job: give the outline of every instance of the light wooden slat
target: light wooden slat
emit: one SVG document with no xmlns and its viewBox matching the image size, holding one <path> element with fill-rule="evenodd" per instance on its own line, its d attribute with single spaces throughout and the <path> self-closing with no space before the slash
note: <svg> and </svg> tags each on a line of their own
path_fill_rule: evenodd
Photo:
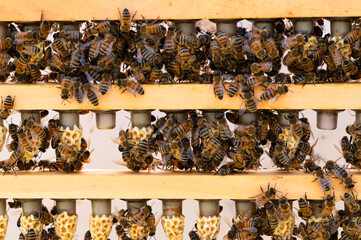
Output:
<svg viewBox="0 0 361 240">
<path fill-rule="evenodd" d="M 190 0 L 140 0 L 136 1 L 132 0 L 105 0 L 101 1 L 95 0 L 80 0 L 76 1 L 68 0 L 16 0 L 8 1 L 2 0 L 0 3 L 1 12 L 0 17 L 0 21 L 40 21 L 41 10 L 43 11 L 45 20 L 69 21 L 80 20 L 119 20 L 117 8 L 127 8 L 133 13 L 137 11 L 136 19 L 141 19 L 141 14 L 148 19 L 154 19 L 158 17 L 161 19 L 238 19 L 248 18 L 313 17 L 349 17 L 360 16 L 361 12 L 361 6 L 357 0 L 320 0 L 316 1 L 310 0 L 296 0 L 292 1 L 280 0 L 200 0 L 196 1 Z"/>
<path fill-rule="evenodd" d="M 98 198 L 111 199 L 115 198 L 130 199 L 247 199 L 260 193 L 260 186 L 266 189 L 269 182 L 273 186 L 277 183 L 276 189 L 287 195 L 288 199 L 297 199 L 304 196 L 306 191 L 309 199 L 320 199 L 324 196 L 317 182 L 312 181 L 316 178 L 312 175 L 299 172 L 286 172 L 265 170 L 225 176 L 201 173 L 161 172 L 145 172 L 137 173 L 121 170 L 88 170 L 83 172 L 74 174 L 65 174 L 49 172 L 26 172 L 10 173 L 0 177 L 0 198 L 57 198 L 61 199 L 88 198 Z M 339 184 L 339 179 L 332 179 L 336 198 L 345 193 L 344 186 Z M 354 181 L 361 182 L 361 176 L 358 172 L 353 175 Z M 361 191 L 361 184 L 356 184 L 357 193 Z"/>
<path fill-rule="evenodd" d="M 174 110 L 185 109 L 237 109 L 244 108 L 243 101 L 240 97 L 230 98 L 226 93 L 222 101 L 214 96 L 212 86 L 208 84 L 186 84 L 164 85 L 142 85 L 145 91 L 145 95 L 134 96 L 127 91 L 122 94 L 118 87 L 114 86 L 112 91 L 103 96 L 99 95 L 99 106 L 95 107 L 88 101 L 84 104 L 78 104 L 75 99 L 71 99 L 71 103 L 61 100 L 58 85 L 44 85 L 0 84 L 0 94 L 4 99 L 7 95 L 16 96 L 14 109 L 20 110 L 55 109 L 61 110 L 74 109 L 108 110 L 127 109 L 131 110 L 152 109 Z M 289 87 L 292 92 L 282 96 L 273 105 L 269 105 L 267 100 L 258 103 L 258 109 L 361 109 L 360 93 L 361 91 L 361 84 L 351 84 L 327 84 L 299 86 L 294 85 Z M 255 92 L 257 99 L 263 91 L 262 88 L 257 88 Z"/>
</svg>

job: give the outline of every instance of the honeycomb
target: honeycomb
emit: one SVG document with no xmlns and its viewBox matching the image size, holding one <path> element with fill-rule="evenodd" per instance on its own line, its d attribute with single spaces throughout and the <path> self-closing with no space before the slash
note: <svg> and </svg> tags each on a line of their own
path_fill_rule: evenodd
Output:
<svg viewBox="0 0 361 240">
<path fill-rule="evenodd" d="M 216 239 L 220 229 L 221 217 L 219 216 L 214 216 L 210 217 L 199 217 L 197 221 L 198 234 L 199 234 L 200 239 L 205 240 L 209 240 Z"/>
<path fill-rule="evenodd" d="M 288 156 L 293 157 L 295 154 L 298 148 L 298 144 L 300 143 L 301 137 L 298 137 L 294 134 L 290 135 L 290 129 L 288 128 L 282 128 L 283 131 L 281 135 L 280 133 L 278 136 L 280 140 L 287 143 L 287 151 L 289 152 Z"/>
<path fill-rule="evenodd" d="M 293 216 L 292 215 L 286 220 L 280 220 L 277 227 L 274 230 L 273 235 L 275 239 L 292 239 L 293 230 L 295 222 L 295 220 Z"/>
<path fill-rule="evenodd" d="M 162 216 L 161 221 L 163 229 L 168 239 L 173 240 L 179 240 L 183 239 L 184 227 L 184 217 L 183 215 L 181 216 L 171 216 L 173 217 L 166 216 Z"/>
<path fill-rule="evenodd" d="M 139 226 L 139 225 L 133 223 L 127 230 L 128 233 L 130 238 L 133 240 L 139 240 L 144 238 L 147 239 L 148 237 L 148 228 L 143 226 Z"/>
<path fill-rule="evenodd" d="M 31 152 L 25 150 L 24 157 L 25 162 L 27 162 L 27 163 L 33 159 L 33 158 L 37 156 L 39 152 L 38 150 L 41 144 L 41 140 L 38 136 L 38 138 L 33 138 L 31 139 L 32 143 L 32 145 L 33 151 Z"/>
<path fill-rule="evenodd" d="M 138 144 L 143 140 L 148 138 L 152 135 L 153 131 L 153 127 L 149 126 L 151 127 L 144 127 L 140 129 L 137 127 L 135 127 L 129 130 L 129 134 L 130 142 L 131 144 L 136 145 Z"/>
<path fill-rule="evenodd" d="M 113 224 L 113 216 L 111 215 L 101 215 L 103 216 L 95 215 L 96 216 L 91 215 L 90 217 L 89 224 L 90 230 L 92 237 L 92 239 L 97 240 L 107 240 L 109 237 Z"/>
<path fill-rule="evenodd" d="M 29 230 L 32 229 L 33 229 L 37 236 L 41 236 L 40 235 L 43 229 L 43 225 L 38 219 L 33 216 L 35 215 L 30 215 L 29 217 L 23 216 L 21 216 L 20 222 L 21 224 L 20 229 L 24 236 L 27 236 Z"/>
<path fill-rule="evenodd" d="M 0 215 L 0 240 L 5 240 L 5 238 L 7 230 L 8 223 L 9 219 L 8 215 L 4 214 L 6 215 Z"/>
<path fill-rule="evenodd" d="M 74 125 L 73 130 L 72 130 L 68 127 L 64 129 L 64 127 L 61 127 L 60 130 L 63 134 L 62 133 L 60 144 L 63 145 L 63 144 L 66 145 L 70 146 L 76 150 L 79 151 L 80 149 L 81 140 L 82 136 L 82 127 L 78 128 L 78 126 Z"/>
<path fill-rule="evenodd" d="M 74 239 L 74 235 L 75 235 L 77 225 L 78 217 L 77 215 L 73 215 L 69 216 L 67 212 L 64 212 L 59 215 L 56 215 L 54 219 L 54 223 L 56 231 L 56 233 L 60 238 L 62 240 L 70 240 Z"/>
</svg>

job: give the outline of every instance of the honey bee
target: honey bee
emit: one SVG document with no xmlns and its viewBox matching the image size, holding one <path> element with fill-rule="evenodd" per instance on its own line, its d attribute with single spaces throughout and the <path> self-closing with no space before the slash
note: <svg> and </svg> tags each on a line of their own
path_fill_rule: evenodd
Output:
<svg viewBox="0 0 361 240">
<path fill-rule="evenodd" d="M 248 87 L 247 87 L 242 90 L 242 91 L 244 95 L 243 97 L 244 99 L 245 105 L 248 111 L 252 112 L 256 112 L 257 110 L 257 106 L 256 101 L 258 101 L 254 96 L 252 90 Z"/>
<path fill-rule="evenodd" d="M 42 168 L 42 169 L 44 172 L 46 168 L 48 168 L 50 172 L 52 170 L 56 171 L 60 169 L 60 165 L 57 162 L 53 161 L 46 160 L 42 160 L 37 163 L 37 167 Z"/>
<path fill-rule="evenodd" d="M 72 71 L 74 71 L 81 65 L 85 65 L 85 59 L 83 55 L 86 47 L 84 42 L 81 40 L 80 39 L 76 48 L 72 53 L 70 63 L 70 67 Z"/>
<path fill-rule="evenodd" d="M 24 74 L 27 67 L 27 65 L 29 61 L 29 55 L 25 54 L 21 54 L 16 63 L 16 70 L 15 68 L 16 73 L 20 74 Z"/>
<path fill-rule="evenodd" d="M 177 142 L 165 143 L 159 146 L 158 150 L 162 155 L 166 155 L 172 151 L 172 149 L 174 149 L 181 148 L 182 146 L 180 141 L 175 141 Z"/>
<path fill-rule="evenodd" d="M 128 34 L 130 32 L 131 24 L 131 18 L 129 10 L 126 7 L 121 13 L 118 7 L 118 11 L 120 16 L 120 22 L 121 24 L 120 29 L 122 32 L 123 33 Z M 132 16 L 134 17 L 134 16 L 136 13 Z"/>
<path fill-rule="evenodd" d="M 267 87 L 270 82 L 270 81 L 269 77 L 265 76 L 251 76 L 249 79 L 248 77 L 244 83 L 247 86 L 251 88 L 254 88 L 260 85 Z"/>
<path fill-rule="evenodd" d="M 69 158 L 71 159 L 75 159 L 77 155 L 77 152 L 71 147 L 67 145 L 58 145 L 57 150 L 60 154 L 68 158 L 67 159 L 69 162 Z"/>
<path fill-rule="evenodd" d="M 272 37 L 270 32 L 266 30 L 262 30 L 260 34 L 265 47 L 271 58 L 274 59 L 278 57 L 279 57 L 279 52 L 277 48 L 276 44 Z"/>
<path fill-rule="evenodd" d="M 9 207 L 13 209 L 16 209 L 21 207 L 21 201 L 17 200 L 18 199 L 13 199 L 13 202 L 8 202 Z"/>
<path fill-rule="evenodd" d="M 220 67 L 222 65 L 221 58 L 221 47 L 218 41 L 214 39 L 210 42 L 210 44 L 209 55 L 211 59 L 212 64 L 216 66 L 216 67 Z"/>
<path fill-rule="evenodd" d="M 303 199 L 305 198 L 301 198 L 298 200 L 299 208 L 298 215 L 303 218 L 307 218 L 311 216 L 312 215 L 312 211 L 310 207 L 309 206 L 308 201 L 304 200 L 308 198 Z"/>
<path fill-rule="evenodd" d="M 267 53 L 266 52 L 263 47 L 260 37 L 257 34 L 257 37 L 252 38 L 249 45 L 251 49 L 255 54 L 257 58 L 261 59 L 265 58 Z"/>
<path fill-rule="evenodd" d="M 66 72 L 66 66 L 59 56 L 59 55 L 54 52 L 52 54 L 52 61 L 55 67 L 59 70 L 64 73 Z"/>
<path fill-rule="evenodd" d="M 92 34 L 96 34 L 107 33 L 111 30 L 111 25 L 109 21 L 105 21 L 101 22 L 97 24 L 95 24 L 89 28 L 89 32 Z"/>
<path fill-rule="evenodd" d="M 36 32 L 30 31 L 26 31 L 28 32 L 18 32 L 14 34 L 14 39 L 13 44 L 21 44 L 27 42 L 29 42 L 35 39 L 36 39 Z"/>
<path fill-rule="evenodd" d="M 47 225 L 52 224 L 54 220 L 52 216 L 49 212 L 45 211 L 40 211 L 42 212 L 33 212 L 34 217 L 39 220 L 42 224 Z"/>
<path fill-rule="evenodd" d="M 0 116 L 3 119 L 7 119 L 10 115 L 14 105 L 15 97 L 13 99 L 11 96 L 7 96 L 3 102 L 3 100 L 1 101 Z M 12 139 L 15 140 L 15 138 Z M 12 136 L 14 136 L 13 134 Z"/>
<path fill-rule="evenodd" d="M 268 184 L 268 187 L 266 191 L 263 191 L 262 186 L 261 189 L 262 193 L 252 198 L 254 198 L 256 202 L 256 207 L 259 209 L 263 207 L 269 201 L 274 199 L 276 195 L 276 191 L 275 187 L 270 187 Z"/>
<path fill-rule="evenodd" d="M 334 62 L 331 54 L 329 51 L 326 51 L 323 55 L 323 56 L 322 60 L 323 59 L 327 66 L 328 70 L 333 71 L 334 71 L 338 68 L 337 67 Z"/>
<path fill-rule="evenodd" d="M 343 56 L 342 55 L 333 42 L 332 44 L 330 44 L 328 48 L 331 55 L 333 61 L 336 66 L 337 67 L 341 67 L 344 60 Z"/>
<path fill-rule="evenodd" d="M 203 150 L 202 154 L 204 158 L 209 159 L 210 159 L 215 152 L 221 147 L 221 143 L 219 139 L 217 138 L 211 138 L 208 142 L 205 149 Z"/>
<path fill-rule="evenodd" d="M 302 44 L 304 41 L 304 36 L 302 34 L 299 34 L 289 37 L 286 38 L 281 41 L 281 46 L 283 50 L 287 50 L 294 47 L 294 46 Z"/>
<path fill-rule="evenodd" d="M 170 26 L 168 29 L 165 40 L 164 44 L 163 49 L 167 54 L 174 54 L 176 46 L 175 37 L 175 28 L 174 26 Z"/>
<path fill-rule="evenodd" d="M 139 63 L 144 59 L 147 62 L 153 63 L 156 59 L 155 50 L 148 45 L 144 43 L 142 39 L 138 38 L 135 43 L 136 44 L 137 52 L 137 59 Z"/>
<path fill-rule="evenodd" d="M 311 222 L 310 225 L 310 229 L 319 236 L 323 239 L 329 239 L 330 237 L 330 233 L 319 223 L 315 222 Z"/>
<path fill-rule="evenodd" d="M 305 72 L 309 72 L 313 71 L 314 67 L 314 63 L 313 62 L 310 58 L 306 57 L 305 57 L 301 59 L 301 65 Z"/>
<path fill-rule="evenodd" d="M 313 181 L 316 181 L 317 180 L 322 190 L 322 191 L 326 192 L 331 190 L 333 187 L 332 183 L 331 182 L 326 174 L 322 169 L 321 167 L 317 166 L 314 170 L 314 174 L 316 175 L 316 179 Z"/>
<path fill-rule="evenodd" d="M 221 73 L 218 72 L 213 75 L 213 85 L 214 95 L 220 99 L 220 100 L 223 99 L 224 93 L 223 77 L 222 77 Z"/>
<path fill-rule="evenodd" d="M 290 125 L 290 135 L 294 134 L 298 137 L 302 137 L 303 133 L 303 129 L 300 124 L 298 119 L 294 114 L 290 114 L 285 118 L 289 121 Z"/>
<path fill-rule="evenodd" d="M 321 215 L 325 217 L 331 215 L 335 206 L 335 198 L 332 196 L 328 194 L 326 197 L 325 203 L 325 207 L 323 209 L 321 213 Z"/>
<path fill-rule="evenodd" d="M 85 233 L 84 238 L 84 240 L 92 240 L 92 238 L 90 230 L 89 230 Z"/>
<path fill-rule="evenodd" d="M 221 140 L 225 141 L 229 139 L 230 138 L 232 134 L 230 129 L 227 123 L 226 119 L 223 114 L 222 115 L 221 113 L 216 116 L 217 120 L 220 130 L 220 136 Z"/>
<path fill-rule="evenodd" d="M 200 240 L 201 239 L 198 234 L 197 231 L 191 230 L 193 231 L 190 231 L 188 235 L 189 235 L 190 240 Z"/>
<path fill-rule="evenodd" d="M 342 231 L 341 233 L 341 237 L 340 240 L 352 240 L 352 239 L 346 232 Z"/>
<path fill-rule="evenodd" d="M 46 133 L 43 128 L 44 127 L 42 127 L 38 125 L 31 119 L 27 119 L 26 124 L 26 126 L 28 129 L 32 129 L 36 136 L 40 137 L 40 139 L 44 139 L 46 137 Z"/>
<path fill-rule="evenodd" d="M 354 214 L 358 214 L 360 211 L 360 207 L 358 203 L 356 201 L 353 195 L 349 194 L 350 193 L 345 193 L 343 198 L 341 199 L 343 199 L 345 204 L 348 208 L 351 213 Z"/>
<path fill-rule="evenodd" d="M 55 34 L 54 33 L 54 38 L 63 38 L 69 41 L 76 42 L 78 42 L 82 37 L 82 33 L 80 31 L 76 30 L 68 30 L 64 31 L 60 31 L 59 33 Z"/>
<path fill-rule="evenodd" d="M 343 42 L 345 44 L 353 44 L 360 36 L 360 28 L 358 27 L 355 28 L 350 31 L 352 32 L 350 32 L 344 37 Z"/>
<path fill-rule="evenodd" d="M 28 231 L 27 238 L 25 239 L 30 240 L 36 240 L 37 238 L 37 236 L 34 230 L 35 229 L 31 229 Z"/>
<path fill-rule="evenodd" d="M 140 95 L 144 95 L 144 89 L 138 83 L 135 79 L 131 79 L 127 78 L 128 79 L 120 79 L 118 82 L 118 86 L 121 87 L 125 88 L 125 90 L 127 90 L 132 94 L 135 96 Z"/>
<path fill-rule="evenodd" d="M 282 197 L 279 201 L 280 216 L 282 220 L 287 221 L 285 220 L 289 220 L 293 213 L 292 214 L 291 208 L 289 202 L 288 202 L 286 197 Z"/>
<path fill-rule="evenodd" d="M 342 68 L 347 74 L 352 75 L 356 75 L 358 72 L 358 68 L 352 61 L 348 60 L 344 60 L 342 64 Z"/>
<path fill-rule="evenodd" d="M 34 82 L 41 81 L 42 76 L 40 71 L 39 67 L 38 67 L 35 65 L 31 64 L 30 66 L 30 70 L 31 78 L 32 78 Z"/>
<path fill-rule="evenodd" d="M 157 66 L 154 66 L 151 72 L 149 79 L 150 82 L 153 82 L 157 80 L 163 75 L 165 75 L 162 72 L 161 66 L 159 65 L 155 65 Z M 168 82 L 168 80 L 165 81 Z"/>
<path fill-rule="evenodd" d="M 17 45 L 16 49 L 23 54 L 26 54 L 30 56 L 37 54 L 40 52 L 40 48 L 36 46 L 30 45 Z"/>
<path fill-rule="evenodd" d="M 12 39 L 9 37 L 5 38 L 0 38 L 0 52 L 5 52 L 12 47 L 13 43 L 12 45 Z"/>
<path fill-rule="evenodd" d="M 89 81 L 85 78 L 82 78 L 81 81 L 83 88 L 83 89 L 92 105 L 97 106 L 99 105 L 99 101 L 97 96 L 92 86 Z"/>
<path fill-rule="evenodd" d="M 285 94 L 289 91 L 288 87 L 283 85 L 284 86 L 279 86 L 275 89 L 276 88 L 268 88 L 260 97 L 260 99 L 264 101 L 269 100 L 269 104 L 272 104 L 276 102 L 281 95 Z"/>
<path fill-rule="evenodd" d="M 7 53 L 0 53 L 0 65 L 3 66 L 7 65 L 7 64 L 11 58 L 11 56 Z"/>
<path fill-rule="evenodd" d="M 72 81 L 70 77 L 63 77 L 61 83 L 61 98 L 64 100 L 62 101 L 67 100 L 69 99 L 71 95 L 72 85 Z"/>
<path fill-rule="evenodd" d="M 273 66 L 272 62 L 264 62 L 258 63 L 254 62 L 256 63 L 252 63 L 251 68 L 252 73 L 257 74 L 261 73 L 261 72 L 265 73 L 266 72 L 270 72 L 272 70 L 272 66 Z"/>
<path fill-rule="evenodd" d="M 265 205 L 267 217 L 267 219 L 271 229 L 275 229 L 278 226 L 279 222 L 279 221 L 276 210 L 272 202 L 268 201 Z"/>
<path fill-rule="evenodd" d="M 194 125 L 194 123 L 192 119 L 188 119 L 183 123 L 179 124 L 178 126 L 174 127 L 172 134 L 173 139 L 182 138 L 187 134 Z"/>
<path fill-rule="evenodd" d="M 274 152 L 274 156 L 270 158 L 278 160 L 282 165 L 284 167 L 288 167 L 290 165 L 291 161 L 289 156 L 285 153 L 284 148 L 284 143 L 278 140 L 275 146 Z"/>
<path fill-rule="evenodd" d="M 27 137 L 23 129 L 19 129 L 18 133 L 18 137 L 21 143 L 21 144 L 25 150 L 29 152 L 33 152 L 33 144 L 31 140 Z"/>
<path fill-rule="evenodd" d="M 188 138 L 183 138 L 181 141 L 182 148 L 181 149 L 179 157 L 179 166 L 177 166 L 181 169 L 186 169 L 184 170 L 190 169 L 193 167 L 195 160 L 194 154 L 193 153 L 190 147 L 190 142 Z"/>
</svg>

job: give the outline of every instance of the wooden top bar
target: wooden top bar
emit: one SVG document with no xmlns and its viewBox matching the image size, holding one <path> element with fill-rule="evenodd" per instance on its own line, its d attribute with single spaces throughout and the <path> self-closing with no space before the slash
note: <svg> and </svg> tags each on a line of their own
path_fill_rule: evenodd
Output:
<svg viewBox="0 0 361 240">
<path fill-rule="evenodd" d="M 1 12 L 0 17 L 0 21 L 31 22 L 36 21 L 40 21 L 41 11 L 43 11 L 43 19 L 51 21 L 73 21 L 96 20 L 119 20 L 117 8 L 123 9 L 128 8 L 132 14 L 137 11 L 136 19 L 142 19 L 141 14 L 148 19 L 165 19 L 169 20 L 186 19 L 226 19 L 281 18 L 318 17 L 356 17 L 361 15 L 361 6 L 357 0 L 320 0 L 316 1 L 312 0 L 295 0 L 291 1 L 283 0 L 225 0 L 221 1 L 215 0 L 140 0 L 136 1 L 132 0 L 79 0 L 75 1 L 69 0 L 11 0 L 13 1 L 0 0 L 0 6 Z"/>
<path fill-rule="evenodd" d="M 85 104 L 78 104 L 74 98 L 70 99 L 70 103 L 60 98 L 60 85 L 52 84 L 33 84 L 29 85 L 17 84 L 0 84 L 0 96 L 4 99 L 7 95 L 16 96 L 14 110 L 40 110 L 38 109 L 71 110 L 89 109 L 92 110 L 117 110 L 121 109 L 130 110 L 151 110 L 155 109 L 168 110 L 207 109 L 237 109 L 244 108 L 243 100 L 239 97 L 230 98 L 226 92 L 224 98 L 220 100 L 214 96 L 212 85 L 208 84 L 184 84 L 162 85 L 142 85 L 146 94 L 135 96 L 127 91 L 123 93 L 118 87 L 113 86 L 110 92 L 105 95 L 99 95 L 99 106 L 93 106 L 87 99 Z M 317 85 L 309 84 L 303 87 L 300 85 L 293 85 L 289 86 L 290 92 L 281 96 L 274 104 L 269 105 L 268 101 L 264 101 L 257 103 L 258 109 L 328 109 L 332 110 L 355 109 L 361 109 L 360 92 L 361 94 L 361 84 L 353 83 L 347 83 L 343 84 L 319 84 Z M 255 91 L 255 95 L 258 99 L 264 90 L 259 86 Z"/>
<path fill-rule="evenodd" d="M 0 183 L 1 187 L 0 198 L 23 198 L 27 199 L 36 198 L 77 199 L 83 198 L 96 199 L 112 199 L 116 198 L 125 199 L 248 199 L 261 193 L 260 186 L 266 189 L 269 182 L 272 187 L 276 184 L 276 188 L 282 195 L 287 193 L 287 198 L 296 199 L 303 197 L 306 191 L 308 199 L 322 199 L 324 195 L 317 181 L 313 182 L 315 176 L 309 173 L 289 171 L 262 170 L 224 176 L 203 173 L 167 172 L 158 171 L 149 173 L 145 172 L 135 173 L 128 170 L 87 170 L 82 172 L 70 174 L 47 172 L 26 172 L 8 173 L 4 176 L 0 176 Z M 340 199 L 340 195 L 345 193 L 344 185 L 341 185 L 338 179 L 331 178 L 336 198 Z M 353 175 L 354 182 L 361 182 L 361 176 L 359 172 Z M 361 192 L 361 184 L 355 184 L 355 191 Z"/>
</svg>

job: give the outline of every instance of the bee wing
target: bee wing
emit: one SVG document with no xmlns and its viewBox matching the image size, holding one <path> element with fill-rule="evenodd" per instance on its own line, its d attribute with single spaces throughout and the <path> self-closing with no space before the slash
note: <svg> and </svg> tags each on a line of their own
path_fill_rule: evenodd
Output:
<svg viewBox="0 0 361 240">
<path fill-rule="evenodd" d="M 199 136 L 199 127 L 196 127 L 194 131 L 192 131 L 192 139 L 196 139 L 199 138 L 200 134 Z"/>
<path fill-rule="evenodd" d="M 139 47 L 137 50 L 137 59 L 138 63 L 141 63 L 143 58 L 142 52 L 141 54 Z"/>
<path fill-rule="evenodd" d="M 280 96 L 278 93 L 277 95 L 269 100 L 269 104 L 271 105 L 275 103 L 278 99 Z"/>
<path fill-rule="evenodd" d="M 139 95 L 139 93 L 132 89 L 127 86 L 126 87 L 126 88 L 129 92 L 135 96 Z"/>
<path fill-rule="evenodd" d="M 334 145 L 334 146 L 339 153 L 343 155 L 343 152 L 340 146 L 335 144 Z"/>
<path fill-rule="evenodd" d="M 294 132 L 294 129 L 292 123 L 290 126 L 289 133 L 289 137 L 292 137 Z"/>
<path fill-rule="evenodd" d="M 113 136 L 112 138 L 111 138 L 113 142 L 119 145 L 121 144 L 120 139 L 119 141 L 119 137 L 114 138 Z"/>
<path fill-rule="evenodd" d="M 117 164 L 122 166 L 126 166 L 126 163 L 121 159 L 115 159 L 111 161 Z"/>
<path fill-rule="evenodd" d="M 110 43 L 106 51 L 107 55 L 108 55 L 112 52 L 114 43 L 116 42 L 114 41 Z"/>
<path fill-rule="evenodd" d="M 86 62 L 85 55 L 83 51 L 80 61 L 80 62 L 82 66 L 85 66 Z"/>
<path fill-rule="evenodd" d="M 151 47 L 149 45 L 145 44 L 144 46 L 146 46 L 144 47 L 148 49 L 146 50 L 148 50 L 153 54 L 155 54 L 155 50 Z"/>
</svg>

